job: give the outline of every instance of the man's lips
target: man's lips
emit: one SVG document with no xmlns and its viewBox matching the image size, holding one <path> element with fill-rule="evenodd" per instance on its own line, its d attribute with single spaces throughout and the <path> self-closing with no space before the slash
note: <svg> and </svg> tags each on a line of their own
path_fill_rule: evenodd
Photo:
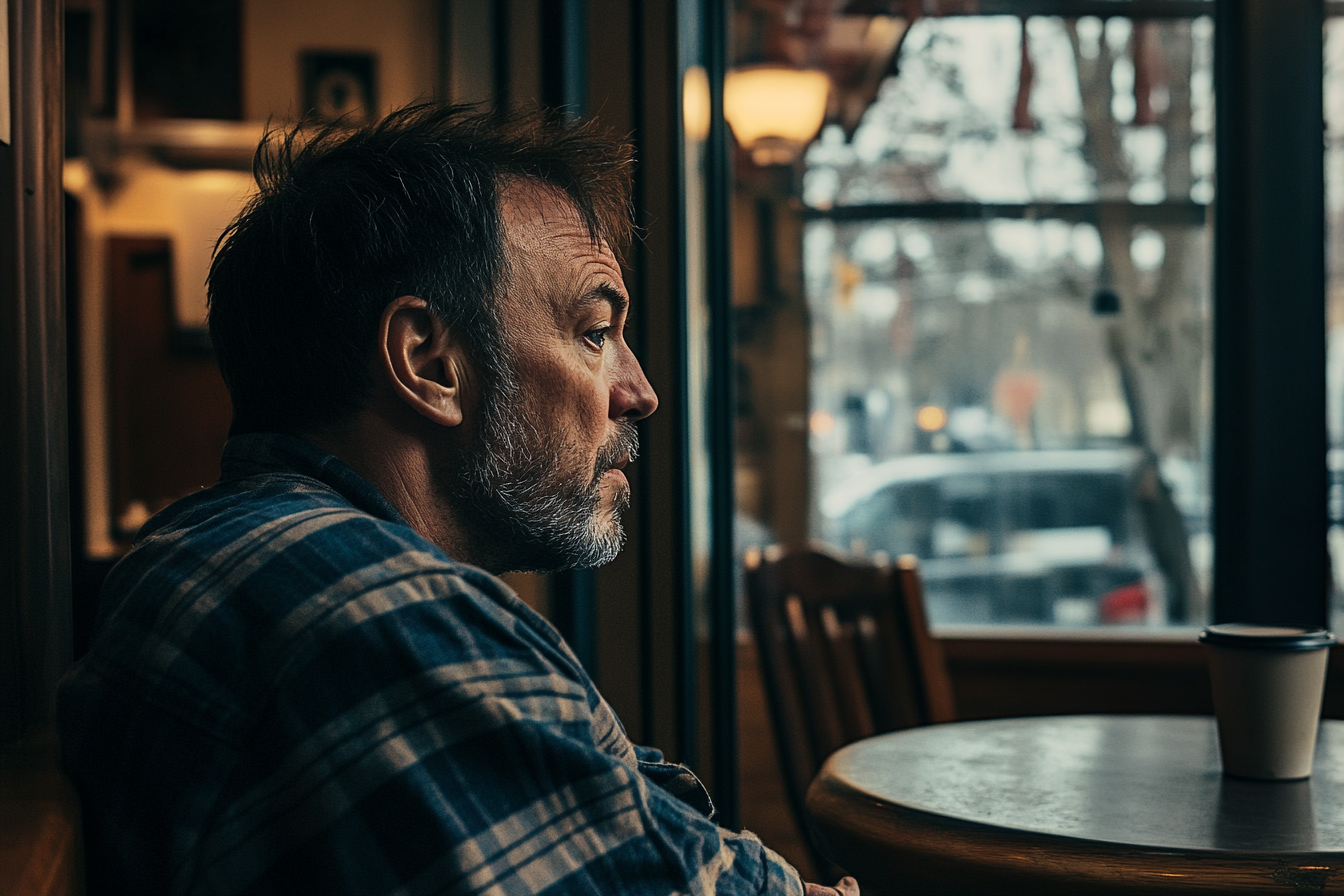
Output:
<svg viewBox="0 0 1344 896">
<path fill-rule="evenodd" d="M 613 436 L 603 444 L 597 453 L 593 479 L 594 485 L 611 474 L 613 479 L 618 479 L 624 484 L 625 477 L 622 471 L 628 464 L 638 456 L 638 434 L 633 424 L 622 420 Z"/>
<path fill-rule="evenodd" d="M 626 477 L 623 472 L 624 468 L 629 464 L 629 457 L 624 457 L 614 462 L 602 475 L 619 479 L 623 482 L 627 481 Z"/>
<path fill-rule="evenodd" d="M 593 481 L 594 485 L 608 479 L 614 480 L 618 485 L 624 485 L 628 487 L 628 481 L 622 470 L 630 463 L 629 455 L 627 454 L 615 459 L 608 457 L 599 457 L 596 466 L 595 475 Z"/>
</svg>

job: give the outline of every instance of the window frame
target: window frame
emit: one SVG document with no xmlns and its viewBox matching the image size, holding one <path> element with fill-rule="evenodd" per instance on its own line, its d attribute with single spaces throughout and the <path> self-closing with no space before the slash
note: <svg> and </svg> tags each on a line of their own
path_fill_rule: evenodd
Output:
<svg viewBox="0 0 1344 896">
<path fill-rule="evenodd" d="M 1301 0 L 984 0 L 975 6 L 974 16 L 1124 16 L 1133 20 L 1214 16 L 1214 46 L 1216 182 L 1221 185 L 1213 204 L 1213 426 L 1211 527 L 1215 545 L 1210 620 L 1327 627 L 1331 593 L 1327 548 L 1326 385 L 1326 236 L 1323 123 L 1323 30 L 1326 14 L 1344 14 L 1344 2 L 1311 3 Z M 998 204 L 931 202 L 804 210 L 804 218 L 846 221 L 876 218 L 960 218 L 1046 216 L 1077 220 L 1094 213 L 1101 203 Z M 1184 221 L 1205 211 L 1197 202 L 1170 200 L 1155 206 L 1129 206 L 1136 215 Z M 879 1 L 851 5 L 847 11 L 903 14 L 904 7 Z M 715 530 L 731 529 L 731 518 L 716 504 L 712 521 Z M 715 358 L 725 372 L 732 369 L 731 349 L 715 346 Z M 719 320 L 731 319 L 730 290 L 723 283 Z M 1073 635 L 1087 641 L 1087 630 L 1071 629 Z"/>
</svg>

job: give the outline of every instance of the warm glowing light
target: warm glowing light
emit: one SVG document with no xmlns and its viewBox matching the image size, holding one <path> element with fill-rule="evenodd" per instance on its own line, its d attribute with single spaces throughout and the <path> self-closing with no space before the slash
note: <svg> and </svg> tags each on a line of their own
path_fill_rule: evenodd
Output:
<svg viewBox="0 0 1344 896">
<path fill-rule="evenodd" d="M 724 85 L 724 114 L 739 144 L 749 150 L 756 165 L 788 164 L 793 161 L 818 132 L 824 120 L 830 87 L 829 77 L 822 71 L 798 69 L 777 65 L 761 65 L 733 69 L 726 74 Z"/>
<path fill-rule="evenodd" d="M 829 412 L 818 410 L 812 413 L 810 419 L 810 429 L 813 435 L 820 437 L 826 436 L 832 433 L 835 428 L 835 418 Z"/>
<path fill-rule="evenodd" d="M 685 133 L 688 138 L 699 141 L 705 140 L 709 135 L 711 109 L 709 84 L 705 68 L 698 66 L 691 66 L 685 73 L 683 83 L 683 116 Z"/>
<path fill-rule="evenodd" d="M 916 423 L 921 430 L 928 432 L 937 432 L 946 426 L 948 417 L 947 412 L 941 407 L 934 405 L 926 405 L 919 408 L 916 414 Z"/>
</svg>

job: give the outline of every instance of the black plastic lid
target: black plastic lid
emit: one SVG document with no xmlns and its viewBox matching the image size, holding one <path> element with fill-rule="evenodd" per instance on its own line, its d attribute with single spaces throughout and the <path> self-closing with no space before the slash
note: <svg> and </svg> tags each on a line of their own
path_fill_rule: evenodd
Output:
<svg viewBox="0 0 1344 896">
<path fill-rule="evenodd" d="M 1225 623 L 1207 626 L 1199 636 L 1201 642 L 1214 645 L 1241 648 L 1285 650 L 1314 650 L 1331 646 L 1336 640 L 1334 634 L 1323 629 L 1267 626 L 1241 623 Z"/>
</svg>

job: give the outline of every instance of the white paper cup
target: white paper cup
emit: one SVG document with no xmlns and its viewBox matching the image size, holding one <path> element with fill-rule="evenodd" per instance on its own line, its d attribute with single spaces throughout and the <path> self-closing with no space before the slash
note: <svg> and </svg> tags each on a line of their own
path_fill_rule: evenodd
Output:
<svg viewBox="0 0 1344 896">
<path fill-rule="evenodd" d="M 1233 623 L 1208 626 L 1199 637 L 1207 647 L 1223 770 L 1226 775 L 1252 779 L 1285 780 L 1307 778 L 1311 773 L 1322 701 L 1329 646 L 1335 642 L 1334 634 L 1318 629 L 1259 626 Z"/>
</svg>

